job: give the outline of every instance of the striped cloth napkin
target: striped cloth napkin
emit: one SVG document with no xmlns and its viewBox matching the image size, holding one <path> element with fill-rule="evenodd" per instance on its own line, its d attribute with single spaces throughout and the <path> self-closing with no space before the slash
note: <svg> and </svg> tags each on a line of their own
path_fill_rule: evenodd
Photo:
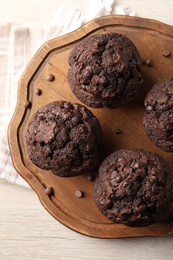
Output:
<svg viewBox="0 0 173 260">
<path fill-rule="evenodd" d="M 60 6 L 57 10 L 52 20 L 44 25 L 32 23 L 18 24 L 5 23 L 0 25 L 0 87 L 1 91 L 0 98 L 0 178 L 16 184 L 24 186 L 29 188 L 29 186 L 16 171 L 13 166 L 8 145 L 7 134 L 8 126 L 14 112 L 17 98 L 17 87 L 18 81 L 27 64 L 40 46 L 46 41 L 72 31 L 78 28 L 83 24 L 97 17 L 111 14 L 134 15 L 132 11 L 127 8 L 123 8 L 115 4 L 113 0 L 97 0 L 93 1 L 89 1 L 88 8 L 84 13 L 67 6 Z"/>
</svg>

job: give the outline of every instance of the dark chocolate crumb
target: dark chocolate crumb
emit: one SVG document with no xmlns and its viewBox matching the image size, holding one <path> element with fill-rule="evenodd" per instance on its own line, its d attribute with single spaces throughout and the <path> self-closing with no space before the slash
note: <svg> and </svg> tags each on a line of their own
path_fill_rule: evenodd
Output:
<svg viewBox="0 0 173 260">
<path fill-rule="evenodd" d="M 45 190 L 46 195 L 50 196 L 53 195 L 53 188 L 51 187 L 47 187 Z"/>
<path fill-rule="evenodd" d="M 95 176 L 91 174 L 92 175 L 88 175 L 87 178 L 88 180 L 92 182 L 93 181 L 95 180 Z"/>
<path fill-rule="evenodd" d="M 82 191 L 76 190 L 75 192 L 75 196 L 79 198 L 80 198 L 84 197 L 84 193 Z"/>
<path fill-rule="evenodd" d="M 162 55 L 165 57 L 167 57 L 171 56 L 171 52 L 167 50 L 163 51 Z"/>
<path fill-rule="evenodd" d="M 35 93 L 38 97 L 39 96 L 42 94 L 42 90 L 38 88 L 39 89 L 36 89 Z"/>
<path fill-rule="evenodd" d="M 152 67 L 153 65 L 153 63 L 151 59 L 147 59 L 146 61 L 146 65 L 149 67 Z"/>
<path fill-rule="evenodd" d="M 30 102 L 27 100 L 26 99 L 24 106 L 26 108 L 30 108 L 31 106 L 31 102 Z"/>
<path fill-rule="evenodd" d="M 51 82 L 55 80 L 55 76 L 53 74 L 49 74 L 46 78 L 47 81 Z"/>
</svg>

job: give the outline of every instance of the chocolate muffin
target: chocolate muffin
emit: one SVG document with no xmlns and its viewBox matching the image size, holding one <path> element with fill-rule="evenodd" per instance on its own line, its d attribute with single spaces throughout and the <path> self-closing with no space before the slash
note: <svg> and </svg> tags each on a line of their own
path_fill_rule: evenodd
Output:
<svg viewBox="0 0 173 260">
<path fill-rule="evenodd" d="M 152 89 L 149 92 L 146 98 L 144 103 L 146 110 L 146 112 L 143 120 L 146 132 L 150 138 L 154 143 L 157 146 L 163 150 L 169 152 L 173 152 L 173 79 L 168 79 L 170 80 L 165 80 L 161 81 L 154 85 Z"/>
<path fill-rule="evenodd" d="M 57 102 L 49 103 L 38 110 L 31 119 L 28 126 L 26 137 L 26 146 L 29 157 L 33 163 L 42 169 L 51 170 L 55 175 L 66 177 L 78 175 L 85 171 L 97 166 L 99 145 L 101 137 L 101 130 L 97 119 L 85 106 L 78 104 L 74 104 L 64 101 L 59 101 Z"/>
<path fill-rule="evenodd" d="M 134 44 L 125 36 L 117 33 L 109 33 L 105 34 L 99 34 L 83 39 L 71 52 L 69 58 L 69 63 L 70 67 L 68 73 L 68 81 L 73 92 L 77 97 L 81 101 L 88 106 L 95 107 L 117 107 L 122 105 L 133 99 L 141 87 L 143 82 L 141 74 L 141 68 L 142 64 L 140 55 Z"/>
<path fill-rule="evenodd" d="M 173 175 L 164 159 L 154 153 L 148 152 L 138 149 L 128 149 L 126 150 L 119 150 L 113 153 L 106 158 L 101 165 L 99 171 L 99 176 L 95 183 L 94 198 L 99 209 L 107 218 L 116 223 L 124 224 L 130 226 L 145 226 L 157 222 L 169 221 L 173 216 Z"/>
</svg>

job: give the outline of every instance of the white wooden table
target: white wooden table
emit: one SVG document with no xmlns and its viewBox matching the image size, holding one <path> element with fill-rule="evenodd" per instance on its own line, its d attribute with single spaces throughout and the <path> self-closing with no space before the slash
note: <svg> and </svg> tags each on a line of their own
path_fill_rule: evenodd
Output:
<svg viewBox="0 0 173 260">
<path fill-rule="evenodd" d="M 96 239 L 83 236 L 72 231 L 65 227 L 48 214 L 46 210 L 41 205 L 35 193 L 31 190 L 9 184 L 0 180 L 0 260 L 33 260 L 37 259 L 44 260 L 68 260 L 78 259 L 82 260 L 86 259 L 101 260 L 103 259 L 108 260 L 114 259 L 119 260 L 133 259 L 131 260 L 173 260 L 173 236 L 164 238 L 142 238 L 109 240 L 101 239 Z M 70 0 L 1 0 L 0 17 L 0 21 L 27 21 L 31 20 L 41 22 L 45 22 L 51 18 L 59 4 L 67 4 L 83 10 L 87 7 L 89 1 Z M 163 22 L 168 23 L 173 25 L 173 0 L 158 1 L 152 0 L 120 0 L 116 2 L 135 10 L 139 16 L 157 19 Z"/>
</svg>

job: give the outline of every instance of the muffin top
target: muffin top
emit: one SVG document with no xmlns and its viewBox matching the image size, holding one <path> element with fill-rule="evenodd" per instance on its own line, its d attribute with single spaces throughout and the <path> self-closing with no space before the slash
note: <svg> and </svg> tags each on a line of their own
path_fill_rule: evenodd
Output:
<svg viewBox="0 0 173 260">
<path fill-rule="evenodd" d="M 74 94 L 85 104 L 92 107 L 118 107 L 130 101 L 136 94 L 141 87 L 142 83 L 141 70 L 141 58 L 139 53 L 135 46 L 126 36 L 115 33 L 108 33 L 106 34 L 100 34 L 89 37 L 86 38 L 77 45 L 71 52 L 69 58 L 69 63 L 70 67 L 68 73 L 68 80 Z"/>
<path fill-rule="evenodd" d="M 143 120 L 146 132 L 150 138 L 154 143 L 156 145 L 163 150 L 169 152 L 173 152 L 173 79 L 167 79 L 169 80 L 164 80 L 159 82 L 155 84 L 151 90 L 149 92 L 146 98 L 144 103 L 146 110 L 146 112 L 144 116 L 144 120 Z"/>
<path fill-rule="evenodd" d="M 26 137 L 26 146 L 29 157 L 33 163 L 42 169 L 48 170 L 52 170 L 54 174 L 61 176 L 74 176 L 84 172 L 84 171 L 92 168 L 97 165 L 98 157 L 98 152 L 101 134 L 99 123 L 95 116 L 86 108 L 82 105 L 78 104 L 74 104 L 64 101 L 56 101 L 48 104 L 39 109 L 33 116 L 29 122 Z"/>
<path fill-rule="evenodd" d="M 173 216 L 173 175 L 164 159 L 154 153 L 148 152 L 138 149 L 129 149 L 125 150 L 119 150 L 106 158 L 101 165 L 99 171 L 99 176 L 95 184 L 95 192 L 94 197 L 99 210 L 108 218 L 115 223 L 119 223 L 131 226 L 145 226 L 156 222 L 160 222 L 168 220 Z"/>
</svg>

